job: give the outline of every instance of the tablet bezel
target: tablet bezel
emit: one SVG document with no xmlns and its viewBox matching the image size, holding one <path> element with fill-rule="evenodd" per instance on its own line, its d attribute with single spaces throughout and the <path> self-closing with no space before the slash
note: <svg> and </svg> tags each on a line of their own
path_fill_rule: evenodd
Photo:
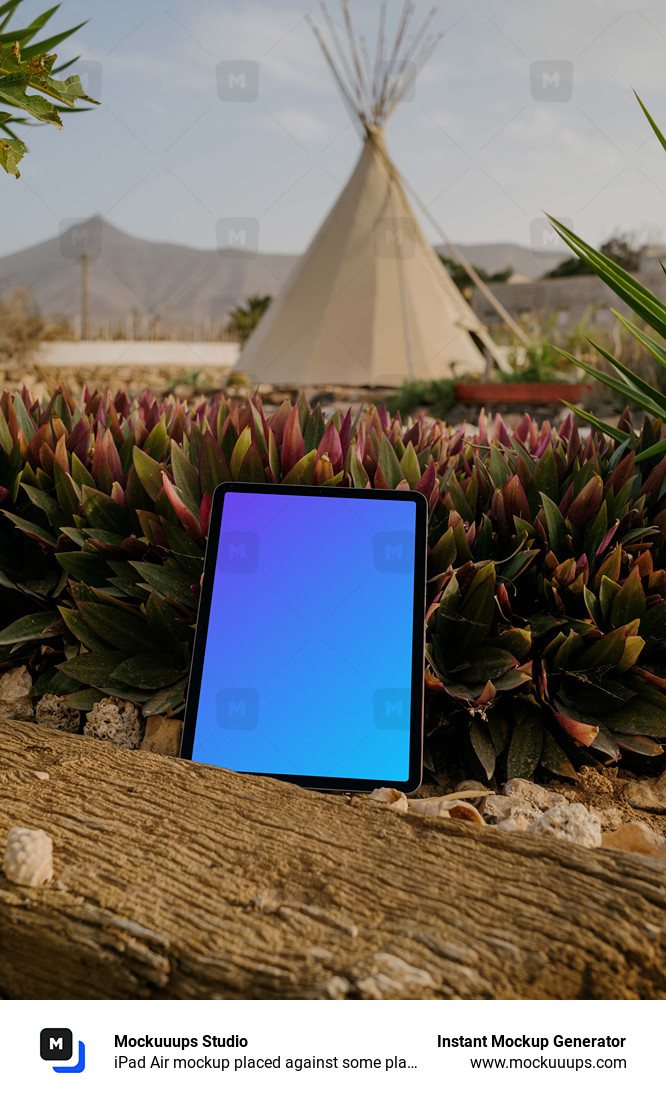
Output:
<svg viewBox="0 0 666 1100">
<path fill-rule="evenodd" d="M 382 775 L 366 780 L 320 776 L 290 775 L 285 773 L 249 772 L 244 774 L 265 775 L 293 783 L 309 789 L 339 791 L 370 791 L 378 787 L 388 785 L 408 793 L 417 789 L 422 783 L 423 753 L 423 723 L 426 569 L 428 506 L 424 495 L 414 490 L 384 490 L 338 487 L 232 482 L 225 482 L 216 486 L 213 497 L 190 673 L 180 752 L 181 758 L 192 760 L 192 756 L 211 606 L 224 502 L 228 493 L 254 493 L 268 495 L 328 496 L 367 499 L 369 494 L 380 499 L 412 500 L 416 505 L 414 587 L 412 638 L 411 704 L 409 740 L 409 772 L 406 780 L 396 781 Z"/>
</svg>

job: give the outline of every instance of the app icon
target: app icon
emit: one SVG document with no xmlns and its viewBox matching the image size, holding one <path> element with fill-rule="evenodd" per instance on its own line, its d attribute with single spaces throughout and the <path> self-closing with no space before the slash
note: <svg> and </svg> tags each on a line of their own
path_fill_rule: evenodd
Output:
<svg viewBox="0 0 666 1100">
<path fill-rule="evenodd" d="M 45 1028 L 40 1031 L 40 1055 L 43 1060 L 51 1062 L 70 1062 L 73 1052 L 73 1038 L 72 1031 L 67 1028 Z M 74 1065 L 52 1065 L 53 1070 L 58 1073 L 81 1073 L 85 1068 L 85 1047 L 83 1041 L 78 1041 L 78 1062 Z"/>
</svg>

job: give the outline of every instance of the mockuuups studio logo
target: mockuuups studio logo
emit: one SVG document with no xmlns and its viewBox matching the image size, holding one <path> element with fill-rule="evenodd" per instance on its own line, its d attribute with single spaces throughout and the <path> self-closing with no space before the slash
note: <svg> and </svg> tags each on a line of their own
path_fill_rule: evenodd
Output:
<svg viewBox="0 0 666 1100">
<path fill-rule="evenodd" d="M 71 1061 L 73 1053 L 73 1038 L 72 1031 L 67 1028 L 45 1028 L 40 1031 L 40 1056 L 44 1061 L 62 1063 Z M 83 1042 L 79 1040 L 78 1047 L 77 1062 L 73 1065 L 52 1065 L 53 1070 L 58 1073 L 81 1073 L 85 1068 L 85 1047 Z"/>
<path fill-rule="evenodd" d="M 259 65 L 256 61 L 248 60 L 225 60 L 217 64 L 216 69 L 217 90 L 219 99 L 226 102 L 255 102 L 258 96 L 259 82 Z"/>
<path fill-rule="evenodd" d="M 259 541 L 257 533 L 252 531 L 229 531 L 221 533 L 218 551 L 218 569 L 225 572 L 242 573 L 255 573 L 258 567 Z"/>
<path fill-rule="evenodd" d="M 411 698 L 409 690 L 403 689 L 388 688 L 375 691 L 373 695 L 373 707 L 375 726 L 380 729 L 391 730 L 405 730 L 409 728 L 410 722 L 410 710 Z"/>
<path fill-rule="evenodd" d="M 259 713 L 259 694 L 256 689 L 248 688 L 221 689 L 217 694 L 216 699 L 218 724 L 222 729 L 251 730 L 257 728 Z"/>
<path fill-rule="evenodd" d="M 573 86 L 573 63 L 568 60 L 540 60 L 532 63 L 530 67 L 530 86 L 533 99 L 546 102 L 567 102 L 571 99 Z"/>
<path fill-rule="evenodd" d="M 414 553 L 414 536 L 412 532 L 390 531 L 384 531 L 373 535 L 373 553 L 375 569 L 380 572 L 391 573 L 410 573 L 413 567 Z"/>
<path fill-rule="evenodd" d="M 79 260 L 85 255 L 89 259 L 97 259 L 102 253 L 102 219 L 98 217 L 90 218 L 70 218 L 62 220 L 59 225 L 59 249 L 62 256 L 66 259 Z"/>
<path fill-rule="evenodd" d="M 401 217 L 378 218 L 373 229 L 375 255 L 380 259 L 397 259 L 402 260 L 412 258 L 415 253 L 415 239 L 412 225 L 410 219 Z"/>
<path fill-rule="evenodd" d="M 541 217 L 530 220 L 530 246 L 532 251 L 538 252 L 556 249 L 563 249 L 564 243 L 555 228 L 547 217 Z M 568 229 L 573 231 L 573 222 L 569 218 L 561 217 L 557 219 Z"/>
<path fill-rule="evenodd" d="M 256 218 L 246 217 L 233 217 L 219 219 L 216 224 L 217 252 L 223 252 L 229 250 L 241 250 L 248 256 L 257 256 L 259 249 L 259 222 Z"/>
</svg>

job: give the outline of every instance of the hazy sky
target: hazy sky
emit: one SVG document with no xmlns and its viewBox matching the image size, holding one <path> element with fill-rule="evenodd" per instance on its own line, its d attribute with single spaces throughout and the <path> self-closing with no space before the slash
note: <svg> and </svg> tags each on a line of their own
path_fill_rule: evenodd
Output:
<svg viewBox="0 0 666 1100">
<path fill-rule="evenodd" d="M 88 18 L 88 24 L 59 49 L 62 60 L 81 53 L 81 68 L 104 105 L 87 115 L 66 117 L 62 133 L 50 127 L 27 131 L 30 148 L 18 183 L 2 175 L 1 255 L 55 235 L 62 220 L 100 213 L 120 228 L 138 236 L 214 249 L 219 219 L 256 218 L 261 251 L 301 251 L 339 192 L 359 153 L 361 145 L 303 16 L 316 10 L 316 2 L 235 0 L 167 0 L 166 6 L 143 0 L 66 0 L 50 26 L 59 30 Z M 445 36 L 418 80 L 412 100 L 399 106 L 388 127 L 388 145 L 399 167 L 452 238 L 460 242 L 511 241 L 529 245 L 531 226 L 543 209 L 571 221 L 581 234 L 597 244 L 619 228 L 653 239 L 666 239 L 666 159 L 630 91 L 634 86 L 657 119 L 666 125 L 666 7 L 648 0 L 481 0 L 480 5 L 441 2 L 436 23 Z M 217 93 L 216 67 L 246 61 L 246 100 L 222 100 Z M 374 46 L 378 0 L 351 0 L 359 28 Z M 47 6 L 46 0 L 21 4 L 21 24 Z M 400 0 L 389 0 L 389 12 L 396 17 Z M 258 74 L 256 99 L 250 82 Z"/>
</svg>

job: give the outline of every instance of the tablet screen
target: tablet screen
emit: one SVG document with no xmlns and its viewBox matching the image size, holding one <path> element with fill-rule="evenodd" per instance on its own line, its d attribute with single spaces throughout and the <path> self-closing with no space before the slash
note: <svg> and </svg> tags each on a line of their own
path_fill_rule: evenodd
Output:
<svg viewBox="0 0 666 1100">
<path fill-rule="evenodd" d="M 426 499 L 415 493 L 309 489 L 236 485 L 217 490 L 209 540 L 196 649 L 187 719 L 193 759 L 235 770 L 311 780 L 314 786 L 391 784 L 404 787 L 415 774 L 414 735 L 420 738 L 422 700 L 425 532 Z"/>
</svg>

